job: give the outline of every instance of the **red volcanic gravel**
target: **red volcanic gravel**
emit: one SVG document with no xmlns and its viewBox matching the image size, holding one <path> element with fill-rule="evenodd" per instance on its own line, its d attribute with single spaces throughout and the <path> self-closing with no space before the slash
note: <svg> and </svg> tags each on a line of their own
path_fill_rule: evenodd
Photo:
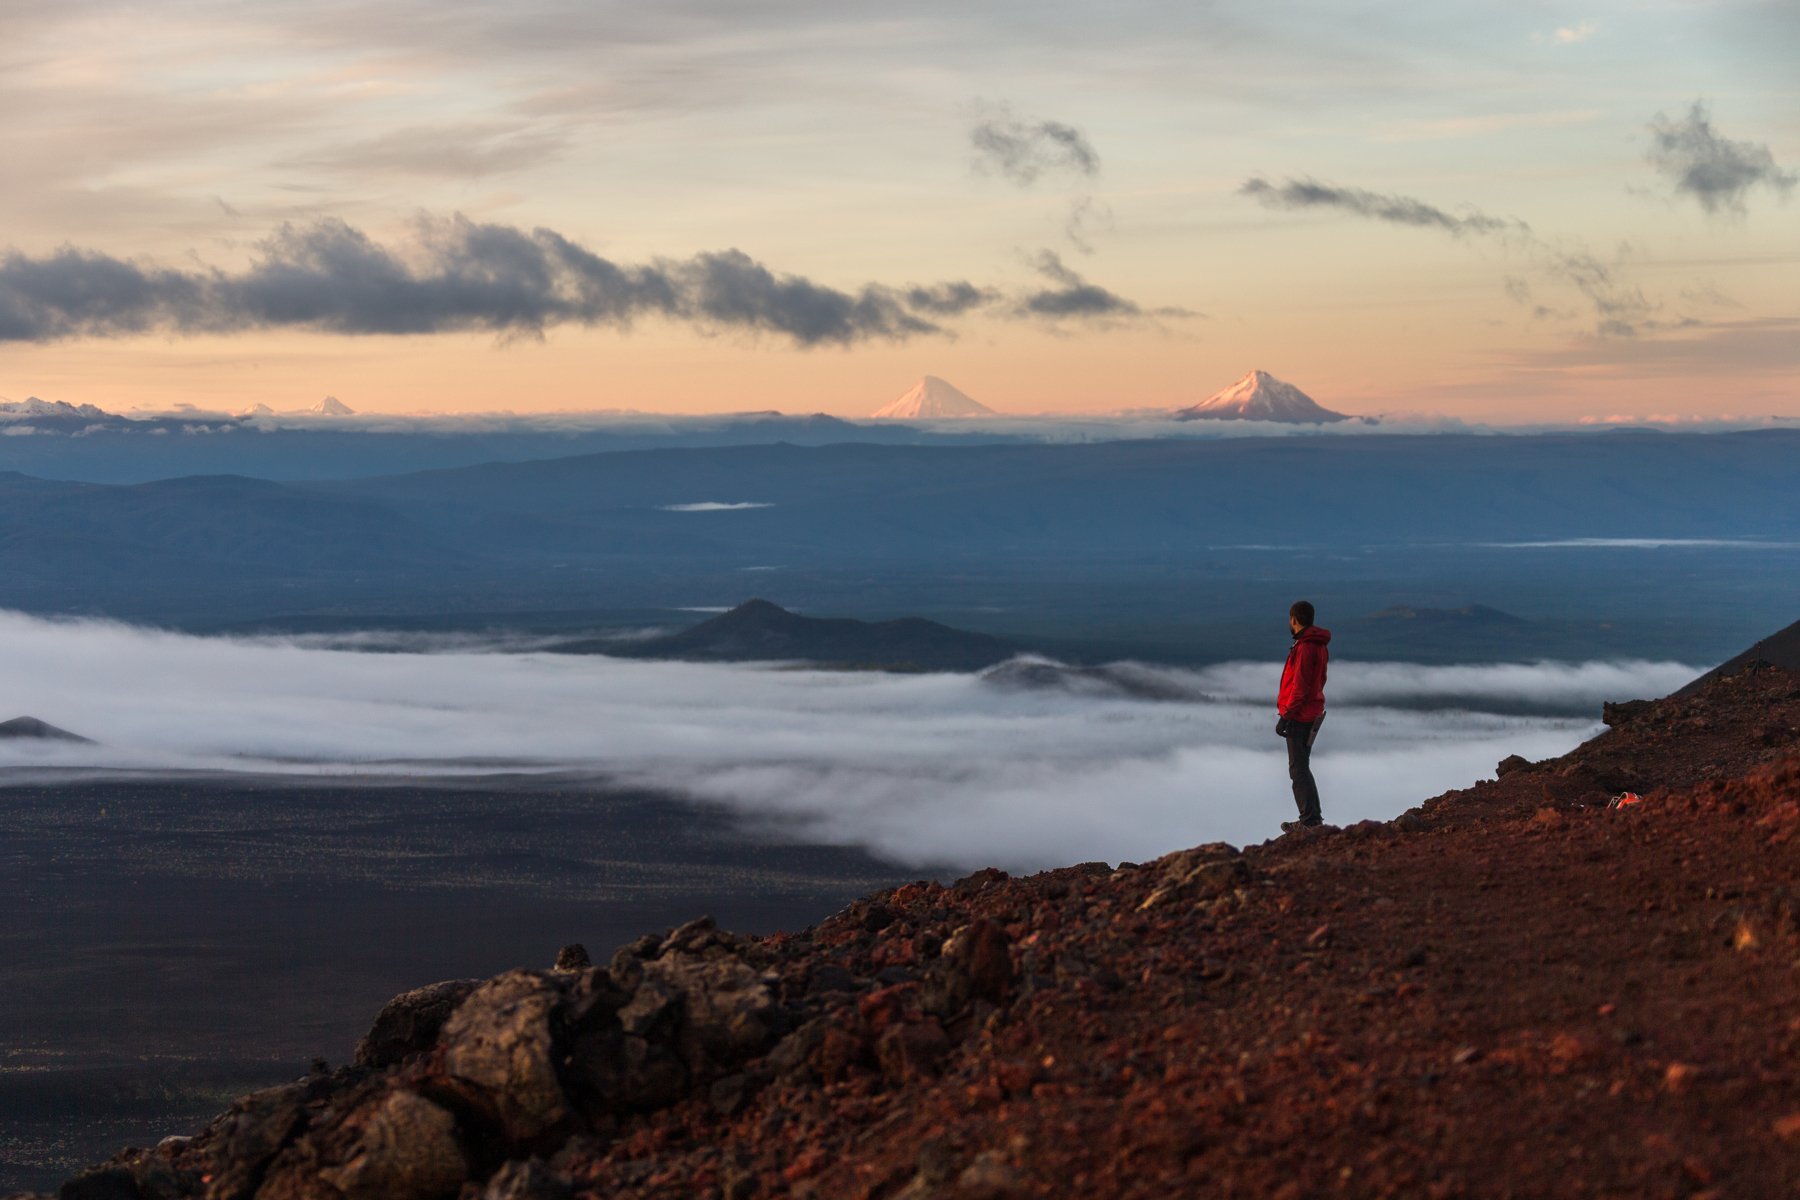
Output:
<svg viewBox="0 0 1800 1200">
<path fill-rule="evenodd" d="M 1611 710 L 1614 728 L 1560 760 L 1505 763 L 1502 778 L 1435 798 L 1393 822 L 1307 832 L 1243 850 L 1204 846 L 1143 865 L 1073 867 L 1019 879 L 984 871 L 948 888 L 922 882 L 865 899 L 806 934 L 735 940 L 695 927 L 539 989 L 519 972 L 508 986 L 553 1014 L 540 1041 L 571 1049 L 532 1086 L 580 1098 L 584 1055 L 650 1098 L 649 1075 L 628 1075 L 619 1029 L 645 1028 L 643 1051 L 686 1064 L 686 1088 L 627 1109 L 592 1097 L 506 1134 L 493 1114 L 505 1108 L 447 1065 L 470 1015 L 397 1027 L 392 1049 L 306 1092 L 269 1178 L 288 1171 L 285 1195 L 358 1196 L 343 1156 L 375 1153 L 374 1121 L 423 1121 L 467 1174 L 462 1197 L 790 1197 L 998 1200 L 1015 1197 L 1775 1197 L 1800 1193 L 1800 676 L 1765 669 L 1716 682 L 1691 697 Z M 232 1195 L 188 1182 L 222 1171 L 233 1154 L 227 1121 L 183 1147 L 120 1156 L 113 1172 L 166 1168 L 168 1195 Z M 686 993 L 689 1013 L 711 1004 L 719 1022 L 661 1026 L 645 978 Z M 724 997 L 744 995 L 757 971 L 774 995 L 731 1040 Z M 442 1161 L 410 1167 L 408 1196 L 449 1195 Z M 1624 789 L 1644 796 L 1628 809 L 1605 806 Z M 246 1165 L 235 1177 L 248 1189 L 265 1169 Z M 703 992 L 695 963 L 723 980 Z"/>
</svg>

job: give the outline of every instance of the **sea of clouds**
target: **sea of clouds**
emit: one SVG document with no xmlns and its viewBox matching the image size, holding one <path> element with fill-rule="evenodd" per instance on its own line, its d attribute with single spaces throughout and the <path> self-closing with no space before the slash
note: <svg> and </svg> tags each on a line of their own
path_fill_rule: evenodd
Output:
<svg viewBox="0 0 1800 1200">
<path fill-rule="evenodd" d="M 1147 700 L 1091 689 L 1005 687 L 973 675 L 828 672 L 771 665 L 690 664 L 562 655 L 506 644 L 417 640 L 405 652 L 373 653 L 314 640 L 203 638 L 103 622 L 50 620 L 0 612 L 0 706 L 93 738 L 97 745 L 0 740 L 0 781 L 32 777 L 40 767 L 175 771 L 213 770 L 369 777 L 540 772 L 667 790 L 729 810 L 758 832 L 859 845 L 908 864 L 1029 868 L 1093 859 L 1139 860 L 1207 840 L 1258 841 L 1294 813 L 1272 704 L 1280 663 L 1231 663 L 1194 671 L 1136 667 L 1185 698 Z M 1435 794 L 1488 776 L 1505 755 L 1555 756 L 1594 734 L 1601 701 L 1664 695 L 1701 672 L 1691 665 L 1634 661 L 1437 667 L 1340 661 L 1331 666 L 1331 711 L 1313 758 L 1328 821 L 1389 818 Z"/>
</svg>

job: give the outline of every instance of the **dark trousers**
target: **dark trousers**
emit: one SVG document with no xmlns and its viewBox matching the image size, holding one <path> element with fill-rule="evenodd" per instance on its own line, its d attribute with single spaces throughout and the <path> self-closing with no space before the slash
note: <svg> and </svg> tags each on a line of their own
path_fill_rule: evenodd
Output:
<svg viewBox="0 0 1800 1200">
<path fill-rule="evenodd" d="M 1289 720 L 1285 738 L 1287 743 L 1290 778 L 1300 820 L 1305 823 L 1320 823 L 1322 819 L 1318 789 L 1310 768 L 1311 739 L 1314 723 Z"/>
</svg>

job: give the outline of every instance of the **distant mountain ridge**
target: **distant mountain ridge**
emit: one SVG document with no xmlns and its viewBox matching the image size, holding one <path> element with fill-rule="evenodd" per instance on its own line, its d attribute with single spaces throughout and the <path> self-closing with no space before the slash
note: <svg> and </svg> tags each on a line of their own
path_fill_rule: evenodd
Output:
<svg viewBox="0 0 1800 1200">
<path fill-rule="evenodd" d="M 1420 624 L 1489 625 L 1517 625 L 1525 623 L 1522 618 L 1487 605 L 1473 604 L 1458 608 L 1450 609 L 1396 605 L 1369 615 L 1366 619 L 1372 621 L 1411 622 Z"/>
<path fill-rule="evenodd" d="M 1333 423 L 1351 419 L 1347 414 L 1338 413 L 1320 406 L 1300 389 L 1261 370 L 1254 370 L 1233 384 L 1217 392 L 1201 403 L 1177 410 L 1173 415 L 1176 421 L 1209 420 L 1249 420 L 1296 424 L 1316 424 Z"/>
<path fill-rule="evenodd" d="M 1313 554 L 1320 547 L 1552 545 L 1583 538 L 1800 540 L 1792 464 L 1800 457 L 1800 430 L 1731 434 L 1444 436 L 1262 437 L 1064 444 L 774 444 L 624 451 L 307 483 L 277 483 L 218 474 L 131 485 L 73 483 L 0 471 L 0 607 L 176 618 L 196 613 L 246 619 L 355 603 L 388 613 L 443 608 L 450 596 L 486 609 L 591 607 L 600 583 L 612 607 L 665 608 L 708 595 L 744 596 L 754 587 L 811 587 L 821 578 L 878 580 L 894 610 L 933 613 L 931 573 L 965 579 L 1121 580 L 1217 556 Z M 1601 552 L 1573 549 L 1471 549 L 1538 574 Z M 713 500 L 751 500 L 769 507 L 718 513 L 677 510 Z M 957 603 L 1010 605 L 1013 599 L 965 590 Z M 1764 572 L 1780 555 L 1744 552 L 1744 569 Z M 760 585 L 739 571 L 772 569 L 793 574 Z M 0 451 L 44 440 L 0 437 Z M 1370 612 L 1396 593 L 1386 592 L 1351 612 Z M 198 436 L 156 438 L 179 445 L 205 442 Z M 864 601 L 838 611 L 869 613 Z"/>
<path fill-rule="evenodd" d="M 814 618 L 795 613 L 767 600 L 753 599 L 677 634 L 631 642 L 586 640 L 555 647 L 564 653 L 598 653 L 621 657 L 681 659 L 695 661 L 792 661 L 905 670 L 979 670 L 1014 657 L 1022 648 L 1004 639 L 957 629 L 918 617 L 872 622 L 846 618 Z"/>
<path fill-rule="evenodd" d="M 93 744 L 92 739 L 57 727 L 34 717 L 21 716 L 0 723 L 0 739 L 61 741 L 80 744 Z"/>
</svg>

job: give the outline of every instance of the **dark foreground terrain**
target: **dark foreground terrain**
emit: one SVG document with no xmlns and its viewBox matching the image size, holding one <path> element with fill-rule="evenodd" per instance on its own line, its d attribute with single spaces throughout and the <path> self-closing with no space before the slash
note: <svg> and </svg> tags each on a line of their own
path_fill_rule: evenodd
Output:
<svg viewBox="0 0 1800 1200">
<path fill-rule="evenodd" d="M 482 975 L 550 956 L 567 940 L 609 945 L 704 910 L 740 929 L 767 931 L 810 925 L 869 889 L 911 876 L 854 852 L 749 839 L 714 814 L 653 794 L 597 790 L 581 781 L 499 777 L 408 783 L 321 780 L 315 786 L 248 777 L 81 779 L 38 773 L 39 783 L 0 787 L 0 1191 L 50 1185 L 128 1142 L 151 1143 L 172 1132 L 195 1130 L 239 1093 L 293 1078 L 317 1055 L 344 1056 L 383 1000 L 422 979 Z"/>
<path fill-rule="evenodd" d="M 1800 675 L 1767 667 L 1712 682 L 1695 694 L 1610 710 L 1611 730 L 1559 760 L 1503 762 L 1500 780 L 1436 797 L 1392 822 L 1296 835 L 1241 851 L 1218 843 L 1114 870 L 1096 863 L 1013 880 L 996 871 L 875 893 L 805 933 L 742 937 L 702 920 L 631 942 L 597 966 L 566 950 L 557 966 L 441 983 L 394 998 L 357 1048 L 354 1063 L 241 1098 L 196 1136 L 127 1152 L 64 1186 L 63 1197 L 565 1200 L 574 1197 L 810 1196 L 966 1200 L 1077 1196 L 1462 1196 L 1773 1197 L 1800 1190 Z M 1611 809 L 1608 798 L 1629 788 L 1642 802 Z"/>
</svg>

